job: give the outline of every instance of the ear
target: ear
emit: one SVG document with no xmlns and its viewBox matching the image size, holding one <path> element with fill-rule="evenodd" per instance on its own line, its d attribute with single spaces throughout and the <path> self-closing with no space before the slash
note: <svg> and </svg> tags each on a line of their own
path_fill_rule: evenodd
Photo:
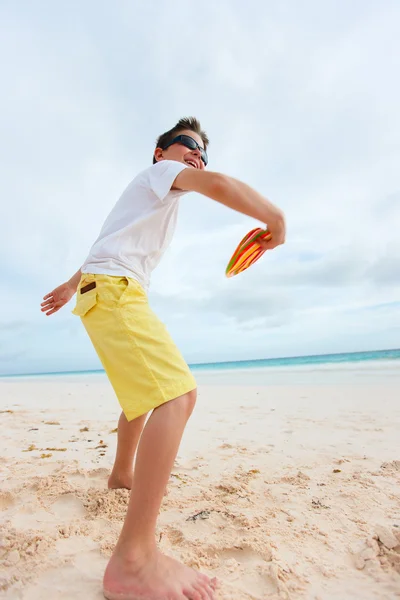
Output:
<svg viewBox="0 0 400 600">
<path fill-rule="evenodd" d="M 157 162 L 163 159 L 163 149 L 157 147 L 154 153 L 154 156 Z"/>
</svg>

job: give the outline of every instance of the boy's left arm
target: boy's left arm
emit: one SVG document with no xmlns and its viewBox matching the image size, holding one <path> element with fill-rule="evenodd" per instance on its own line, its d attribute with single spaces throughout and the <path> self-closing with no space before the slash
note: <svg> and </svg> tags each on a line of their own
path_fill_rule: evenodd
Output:
<svg viewBox="0 0 400 600">
<path fill-rule="evenodd" d="M 76 291 L 81 277 L 81 270 L 79 269 L 68 281 L 62 284 L 46 295 L 45 295 L 41 304 L 41 311 L 44 312 L 48 316 L 56 312 L 66 304 L 68 303 Z"/>
</svg>

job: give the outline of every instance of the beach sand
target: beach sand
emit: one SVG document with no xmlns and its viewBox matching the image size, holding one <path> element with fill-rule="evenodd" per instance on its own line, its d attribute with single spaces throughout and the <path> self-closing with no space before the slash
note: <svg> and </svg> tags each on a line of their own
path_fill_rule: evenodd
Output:
<svg viewBox="0 0 400 600">
<path fill-rule="evenodd" d="M 227 385 L 219 380 L 218 384 L 200 383 L 198 404 L 186 430 L 161 511 L 157 535 L 162 550 L 220 580 L 219 600 L 305 599 L 309 600 L 388 599 L 400 598 L 400 383 L 396 380 L 365 385 Z M 85 376 L 0 380 L 2 435 L 0 513 L 0 597 L 8 599 L 101 600 L 102 575 L 121 528 L 130 492 L 106 489 L 116 444 L 116 423 L 120 412 L 113 393 L 104 376 Z"/>
</svg>

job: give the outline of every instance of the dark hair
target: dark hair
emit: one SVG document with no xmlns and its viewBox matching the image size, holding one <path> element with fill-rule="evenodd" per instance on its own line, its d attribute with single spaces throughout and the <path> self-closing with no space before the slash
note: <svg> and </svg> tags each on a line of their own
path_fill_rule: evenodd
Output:
<svg viewBox="0 0 400 600">
<path fill-rule="evenodd" d="M 160 135 L 157 139 L 156 144 L 156 148 L 160 148 L 164 149 L 166 145 L 167 145 L 184 130 L 189 130 L 197 133 L 202 139 L 204 146 L 205 151 L 209 143 L 209 140 L 207 135 L 201 128 L 200 122 L 194 117 L 186 117 L 179 120 L 177 124 L 170 130 Z M 153 153 L 153 165 L 157 162 L 155 157 Z"/>
</svg>

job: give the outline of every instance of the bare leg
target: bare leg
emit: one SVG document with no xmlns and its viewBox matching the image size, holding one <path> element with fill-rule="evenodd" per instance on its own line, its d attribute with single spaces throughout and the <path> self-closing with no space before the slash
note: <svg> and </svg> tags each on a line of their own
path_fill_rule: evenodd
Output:
<svg viewBox="0 0 400 600">
<path fill-rule="evenodd" d="M 136 451 L 138 444 L 145 422 L 147 413 L 129 422 L 122 411 L 119 419 L 118 426 L 118 437 L 116 455 L 112 472 L 108 481 L 108 488 L 112 489 L 121 488 L 131 489 L 132 485 L 133 471 L 133 464 Z"/>
<path fill-rule="evenodd" d="M 119 539 L 104 576 L 104 594 L 108 600 L 144 600 L 148 598 L 155 600 L 210 600 L 214 599 L 215 582 L 207 577 L 160 553 L 156 546 L 155 537 L 156 523 L 164 493 L 175 459 L 186 423 L 194 407 L 196 395 L 195 390 L 163 405 L 154 410 L 143 431 L 139 444 L 133 479 L 133 485 L 126 517 Z"/>
</svg>

